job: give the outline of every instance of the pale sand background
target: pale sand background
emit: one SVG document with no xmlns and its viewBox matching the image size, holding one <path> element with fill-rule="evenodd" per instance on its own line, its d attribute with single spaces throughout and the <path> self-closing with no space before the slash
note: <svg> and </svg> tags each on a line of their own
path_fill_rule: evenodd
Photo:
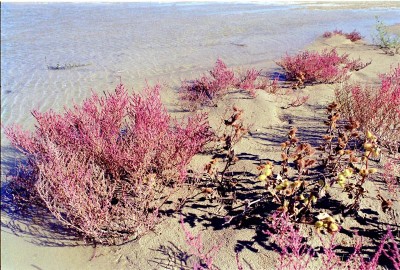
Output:
<svg viewBox="0 0 400 270">
<path fill-rule="evenodd" d="M 39 226 L 29 224 L 29 226 L 8 224 L 15 229 L 15 234 L 3 226 L 1 238 L 1 260 L 2 269 L 175 269 L 190 269 L 191 259 L 187 261 L 187 267 L 181 259 L 188 250 L 179 223 L 179 216 L 175 214 L 157 226 L 155 231 L 134 242 L 118 247 L 96 247 L 95 257 L 90 261 L 94 251 L 93 247 L 84 247 L 81 242 L 65 241 L 60 229 L 58 235 L 50 235 Z M 324 106 L 334 98 L 333 89 L 335 85 L 318 85 L 299 90 L 303 94 L 311 95 L 306 105 L 297 108 L 283 109 L 292 98 L 259 92 L 255 99 L 249 99 L 241 93 L 227 95 L 219 104 L 217 108 L 205 108 L 214 124 L 223 114 L 226 108 L 235 105 L 243 109 L 247 123 L 253 124 L 251 136 L 246 136 L 236 148 L 236 152 L 253 159 L 245 158 L 236 165 L 237 170 L 245 169 L 253 173 L 260 159 L 277 159 L 279 152 L 279 143 L 284 140 L 288 128 L 293 125 L 299 127 L 299 138 L 304 139 L 316 140 L 316 132 L 321 132 L 324 128 L 321 121 L 324 117 Z M 204 241 L 208 245 L 223 242 L 221 250 L 216 258 L 216 266 L 222 269 L 235 269 L 234 248 L 242 249 L 240 255 L 245 269 L 272 269 L 277 257 L 275 253 L 268 250 L 269 244 L 257 226 L 238 230 L 234 227 L 220 228 L 224 212 L 201 200 L 202 194 L 189 201 L 182 211 L 187 225 L 194 232 L 202 232 Z M 340 52 L 350 53 L 351 57 L 360 58 L 364 61 L 372 60 L 372 64 L 366 68 L 353 74 L 350 79 L 374 84 L 378 81 L 377 74 L 389 71 L 390 67 L 400 63 L 400 55 L 388 56 L 375 47 L 361 41 L 353 43 L 341 37 L 334 37 L 329 39 L 318 39 L 307 47 L 316 50 L 335 47 Z M 371 219 L 367 225 L 359 225 L 351 218 L 345 218 L 341 224 L 347 230 L 358 228 L 374 233 L 385 228 L 384 224 L 400 224 L 399 216 L 394 220 L 381 212 L 375 191 L 378 187 L 386 194 L 385 187 L 380 183 L 368 183 L 367 188 L 371 191 L 361 205 L 363 209 L 370 209 L 372 214 L 361 214 Z M 162 98 L 170 111 L 175 113 L 180 107 L 175 93 L 176 86 L 167 86 Z M 201 168 L 209 159 L 205 157 L 195 157 L 192 168 Z M 342 234 L 339 239 L 344 246 L 354 240 Z M 34 217 L 31 222 L 51 222 L 48 218 Z M 400 209 L 399 201 L 395 201 L 395 208 L 398 215 Z M 2 213 L 2 223 L 10 221 Z M 371 239 L 366 236 L 364 240 L 368 243 Z M 339 196 L 333 188 L 332 195 Z M 394 31 L 400 31 L 397 25 Z M 249 181 L 256 181 L 250 177 Z M 173 115 L 180 116 L 179 112 Z"/>
</svg>

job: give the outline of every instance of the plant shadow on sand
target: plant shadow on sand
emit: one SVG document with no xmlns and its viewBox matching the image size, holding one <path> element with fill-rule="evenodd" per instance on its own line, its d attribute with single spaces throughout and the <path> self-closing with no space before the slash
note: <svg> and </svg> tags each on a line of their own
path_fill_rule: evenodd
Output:
<svg viewBox="0 0 400 270">
<path fill-rule="evenodd" d="M 2 233 L 10 233 L 19 236 L 23 236 L 25 240 L 39 246 L 59 247 L 66 246 L 81 246 L 86 244 L 81 241 L 81 237 L 73 230 L 67 228 L 58 222 L 44 205 L 27 200 L 19 202 L 15 198 L 15 191 L 10 183 L 7 179 L 2 179 L 1 188 L 1 225 Z M 19 154 L 17 150 L 11 147 L 2 147 L 2 169 L 9 178 L 18 175 L 18 164 L 23 164 L 26 160 L 14 158 Z"/>
<path fill-rule="evenodd" d="M 184 222 L 193 228 L 199 223 L 207 229 L 220 230 L 229 227 L 237 229 L 249 229 L 254 230 L 254 236 L 248 240 L 237 240 L 234 249 L 235 252 L 240 252 L 246 249 L 257 254 L 260 248 L 269 251 L 279 251 L 278 247 L 273 243 L 269 242 L 269 238 L 265 231 L 268 226 L 265 221 L 269 213 L 278 207 L 271 202 L 261 204 L 242 220 L 225 225 L 226 215 L 210 215 L 210 209 L 216 208 L 220 205 L 207 203 L 207 199 L 203 197 L 196 200 L 188 200 L 186 209 L 192 210 L 184 215 Z M 361 209 L 359 213 L 355 216 L 354 222 L 349 229 L 341 229 L 340 234 L 353 238 L 356 230 L 358 236 L 362 237 L 365 243 L 360 251 L 364 256 L 373 257 L 381 240 L 385 235 L 386 227 L 390 226 L 394 235 L 398 237 L 399 226 L 390 222 L 379 221 L 378 212 L 368 209 Z M 302 141 L 310 143 L 315 146 L 320 145 L 322 137 L 325 133 L 326 128 L 323 124 L 322 117 L 307 117 L 290 115 L 299 126 L 298 134 Z M 254 132 L 249 135 L 259 143 L 264 144 L 265 141 L 269 145 L 278 145 L 286 140 L 286 135 L 290 125 L 286 127 L 273 127 L 270 132 Z M 344 203 L 330 196 L 326 196 L 317 202 L 316 209 L 323 211 L 327 210 L 336 215 L 341 215 L 346 208 Z M 256 187 L 249 193 L 238 184 L 236 198 L 242 201 L 246 199 L 250 201 L 259 197 L 262 187 Z M 354 247 L 349 247 L 344 242 L 336 244 L 335 253 L 344 260 L 347 260 L 355 251 Z M 238 153 L 239 159 L 248 159 L 256 162 L 260 161 L 260 157 L 255 155 L 247 156 L 245 152 L 241 157 Z M 379 261 L 380 266 L 390 267 L 390 261 L 382 255 Z M 226 207 L 228 215 L 238 215 L 243 210 Z M 323 250 L 323 246 L 317 246 L 313 249 L 315 252 L 313 257 L 319 257 Z M 314 123 L 316 124 L 309 128 L 304 128 L 303 122 Z M 245 185 L 251 185 L 251 176 L 242 182 Z M 237 177 L 239 175 L 246 176 L 246 171 L 234 173 Z M 362 217 L 360 213 L 368 214 L 368 217 Z M 199 215 L 199 211 L 206 213 Z"/>
<path fill-rule="evenodd" d="M 207 215 L 212 207 L 203 197 L 195 201 L 189 202 L 186 208 L 192 211 L 183 214 L 183 220 L 185 224 L 193 228 L 200 223 L 207 230 L 222 230 L 229 227 L 238 230 L 254 230 L 254 235 L 248 240 L 237 240 L 233 252 L 240 253 L 245 250 L 255 253 L 261 252 L 261 250 L 279 252 L 279 248 L 276 244 L 269 241 L 269 236 L 265 232 L 269 227 L 266 221 L 269 213 L 276 209 L 277 205 L 271 202 L 267 202 L 257 207 L 248 215 L 244 218 L 228 225 L 223 225 L 226 220 L 224 215 L 214 216 Z M 377 217 L 378 213 L 374 213 L 367 209 L 362 209 L 361 213 L 367 213 L 376 217 L 366 218 L 357 217 L 354 224 L 348 229 L 342 228 L 340 234 L 353 238 L 357 236 L 361 238 L 363 245 L 360 252 L 368 258 L 372 258 L 376 252 L 381 240 L 386 233 L 386 226 L 390 226 L 395 236 L 400 227 L 396 225 L 378 221 Z M 350 258 L 355 250 L 353 246 L 349 247 L 347 242 L 341 242 L 336 244 L 334 249 L 336 254 L 344 261 Z M 329 209 L 334 210 L 345 207 L 341 202 L 328 196 L 327 198 L 320 201 L 316 206 L 317 209 Z M 307 244 L 307 247 L 312 249 L 314 253 L 313 257 L 317 258 L 324 252 L 322 246 L 318 245 L 313 248 Z M 379 264 L 384 267 L 390 267 L 391 263 L 386 257 L 381 256 L 379 260 Z M 180 253 L 175 252 L 175 258 L 171 261 L 175 261 L 181 257 Z M 232 210 L 229 214 L 238 214 L 241 212 Z M 194 213 L 194 210 L 204 212 L 205 214 Z M 165 255 L 160 248 L 165 247 L 161 245 L 158 251 Z M 251 269 L 251 263 L 247 266 Z M 186 259 L 182 262 L 187 263 Z M 173 246 L 168 247 L 170 250 Z M 364 244 L 367 242 L 371 244 Z"/>
<path fill-rule="evenodd" d="M 150 260 L 149 259 L 149 263 L 154 264 L 155 267 L 161 267 L 164 269 L 173 269 L 188 270 L 193 268 L 189 266 L 189 261 L 191 256 L 186 252 L 182 250 L 176 245 L 172 242 L 168 240 L 168 243 L 164 245 L 160 245 L 159 248 L 152 250 L 160 255 Z"/>
</svg>

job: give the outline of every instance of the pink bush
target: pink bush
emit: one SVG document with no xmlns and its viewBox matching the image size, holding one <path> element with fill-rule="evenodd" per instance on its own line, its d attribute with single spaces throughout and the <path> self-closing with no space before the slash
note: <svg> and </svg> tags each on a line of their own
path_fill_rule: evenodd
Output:
<svg viewBox="0 0 400 270">
<path fill-rule="evenodd" d="M 247 70 L 245 75 L 243 79 L 239 81 L 238 86 L 238 87 L 247 91 L 248 91 L 251 96 L 255 96 L 255 92 L 256 88 L 260 88 L 256 85 L 256 81 L 257 79 L 260 75 L 260 71 L 257 70 L 253 68 L 248 70 Z"/>
<path fill-rule="evenodd" d="M 306 103 L 309 99 L 309 95 L 299 96 L 301 95 L 297 95 L 296 94 L 295 99 L 292 100 L 289 104 L 290 107 L 299 107 Z"/>
<path fill-rule="evenodd" d="M 352 32 L 345 34 L 346 38 L 353 42 L 357 41 L 362 39 L 362 37 L 360 33 L 355 30 L 352 31 Z"/>
<path fill-rule="evenodd" d="M 384 164 L 383 169 L 384 167 L 383 178 L 386 184 L 388 191 L 396 197 L 396 195 L 400 194 L 400 185 L 398 182 L 397 177 L 400 177 L 400 158 L 389 158 Z"/>
<path fill-rule="evenodd" d="M 348 85 L 336 91 L 336 98 L 342 106 L 343 113 L 348 117 L 351 117 L 360 123 L 361 128 L 365 131 L 369 131 L 376 135 L 383 143 L 396 146 L 400 139 L 400 65 L 387 74 L 380 75 L 381 80 L 381 84 L 379 88 L 359 85 Z"/>
<path fill-rule="evenodd" d="M 276 266 L 276 269 L 285 269 L 296 270 L 307 269 L 310 263 L 314 253 L 312 248 L 308 246 L 304 239 L 304 237 L 290 220 L 289 214 L 277 211 L 270 216 L 268 225 L 270 229 L 264 232 L 269 236 L 271 241 L 277 245 L 279 254 L 280 254 L 279 262 Z"/>
<path fill-rule="evenodd" d="M 242 76 L 236 76 L 232 70 L 228 69 L 224 62 L 220 59 L 218 59 L 214 67 L 210 72 L 210 76 L 204 75 L 198 79 L 191 81 L 184 81 L 180 88 L 180 99 L 185 102 L 187 102 L 188 107 L 195 110 L 198 106 L 209 105 L 215 105 L 216 100 L 226 94 L 227 94 L 229 89 L 236 89 L 245 90 L 250 96 L 254 97 L 257 89 L 262 89 L 272 93 L 276 92 L 278 88 L 277 80 L 270 80 L 260 76 L 260 71 L 253 68 L 246 70 Z"/>
<path fill-rule="evenodd" d="M 78 231 L 88 240 L 110 244 L 121 238 L 125 240 L 130 236 L 138 236 L 153 227 L 156 223 L 162 195 L 161 191 L 167 187 L 181 183 L 185 180 L 186 168 L 191 159 L 210 139 L 210 133 L 206 115 L 196 115 L 182 122 L 171 119 L 161 102 L 159 94 L 160 86 L 146 88 L 142 94 L 128 94 L 123 85 L 119 85 L 113 93 L 100 97 L 95 93 L 80 106 L 76 105 L 71 109 L 66 109 L 62 115 L 51 111 L 46 112 L 32 111 L 37 123 L 34 133 L 26 132 L 16 125 L 6 128 L 5 132 L 12 144 L 23 152 L 29 160 L 29 177 L 17 176 L 13 181 L 31 195 L 33 204 L 35 199 L 43 202 L 55 217 L 65 225 Z"/>
<path fill-rule="evenodd" d="M 333 33 L 329 31 L 325 31 L 327 32 L 324 32 L 323 37 L 325 38 L 329 38 L 333 36 Z"/>
<path fill-rule="evenodd" d="M 348 76 L 349 71 L 351 71 L 351 67 L 355 66 L 354 59 L 353 61 L 349 60 L 347 54 L 339 55 L 335 49 L 329 51 L 325 50 L 320 53 L 316 52 L 305 51 L 294 56 L 285 55 L 277 64 L 285 70 L 287 79 L 297 81 L 301 86 L 305 83 L 333 83 L 342 80 Z"/>
<path fill-rule="evenodd" d="M 196 257 L 197 261 L 193 267 L 194 270 L 198 270 L 209 269 L 209 270 L 218 269 L 213 266 L 213 260 L 222 246 L 222 243 L 218 245 L 212 246 L 207 252 L 203 243 L 202 238 L 200 233 L 196 236 L 191 233 L 185 226 L 182 215 L 181 217 L 180 224 L 185 234 L 185 238 L 186 242 L 190 249 L 190 254 Z"/>
<path fill-rule="evenodd" d="M 384 243 L 386 248 L 383 248 L 383 253 L 391 262 L 394 270 L 400 270 L 400 244 L 397 237 L 397 241 L 393 234 L 389 226 L 387 229 L 387 233 L 383 240 L 381 242 L 381 246 L 383 242 Z"/>
<path fill-rule="evenodd" d="M 362 39 L 362 37 L 360 33 L 355 30 L 349 33 L 345 33 L 341 30 L 334 30 L 333 32 L 327 31 L 323 34 L 324 39 L 325 38 L 329 38 L 333 36 L 334 35 L 341 35 L 345 37 L 353 42 L 357 41 Z"/>
<path fill-rule="evenodd" d="M 235 86 L 238 82 L 235 76 L 233 71 L 228 69 L 224 62 L 220 59 L 218 59 L 214 67 L 210 72 L 211 77 L 204 75 L 200 78 L 189 82 L 185 81 L 180 88 L 181 99 L 188 102 L 191 104 L 207 105 L 212 104 L 213 100 L 224 95 L 227 91 L 229 87 Z"/>
<path fill-rule="evenodd" d="M 384 256 L 390 261 L 392 269 L 400 270 L 400 255 L 398 245 L 399 245 L 392 233 L 389 226 L 386 233 L 381 240 L 374 253 L 373 257 L 367 259 L 361 252 L 363 245 L 361 237 L 357 237 L 354 246 L 353 245 L 354 251 L 345 261 L 333 251 L 338 247 L 335 243 L 336 234 L 332 235 L 328 243 L 325 242 L 321 235 L 318 235 L 323 246 L 323 253 L 321 254 L 321 258 L 323 269 L 329 270 L 338 269 L 351 269 L 370 270 L 374 270 L 378 268 L 380 258 Z"/>
</svg>

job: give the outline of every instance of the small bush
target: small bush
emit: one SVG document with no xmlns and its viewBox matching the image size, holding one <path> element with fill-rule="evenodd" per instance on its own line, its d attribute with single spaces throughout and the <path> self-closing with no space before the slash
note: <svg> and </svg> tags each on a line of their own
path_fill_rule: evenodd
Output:
<svg viewBox="0 0 400 270">
<path fill-rule="evenodd" d="M 13 180 L 15 187 L 29 195 L 29 203 L 43 203 L 55 217 L 63 224 L 74 229 L 83 235 L 86 240 L 108 244 L 131 237 L 136 237 L 153 228 L 157 221 L 159 208 L 167 197 L 165 190 L 181 183 L 185 180 L 186 167 L 192 158 L 210 138 L 209 126 L 205 115 L 197 115 L 181 122 L 171 119 L 161 102 L 159 94 L 160 86 L 146 88 L 142 94 L 128 95 L 123 85 L 119 85 L 113 94 L 108 94 L 101 98 L 95 94 L 84 102 L 82 106 L 75 105 L 73 109 L 66 109 L 62 115 L 51 111 L 43 113 L 34 110 L 33 114 L 37 121 L 36 130 L 31 133 L 23 130 L 17 126 L 6 127 L 6 134 L 13 144 L 25 154 L 30 166 L 24 169 L 30 174 L 20 174 Z"/>
<path fill-rule="evenodd" d="M 263 232 L 270 237 L 269 238 L 277 247 L 277 252 L 279 252 L 280 257 L 275 269 L 289 269 L 293 270 L 308 269 L 309 265 L 314 254 L 313 249 L 305 242 L 305 238 L 291 221 L 288 214 L 276 211 L 269 218 L 267 224 L 269 229 Z"/>
<path fill-rule="evenodd" d="M 226 93 L 229 87 L 233 87 L 237 85 L 238 82 L 235 76 L 233 71 L 228 69 L 225 63 L 220 59 L 218 59 L 214 67 L 210 72 L 211 77 L 206 75 L 204 75 L 200 78 L 193 81 L 185 81 L 180 88 L 180 98 L 185 101 L 192 105 L 194 104 L 199 105 L 212 105 L 216 98 L 220 97 Z"/>
<path fill-rule="evenodd" d="M 255 90 L 258 88 L 260 88 L 260 85 L 256 85 L 256 82 L 260 75 L 260 71 L 257 70 L 253 68 L 248 70 L 247 70 L 245 75 L 243 79 L 241 79 L 238 83 L 238 87 L 247 91 L 248 91 L 251 96 L 255 96 Z"/>
<path fill-rule="evenodd" d="M 194 235 L 186 228 L 182 216 L 181 217 L 180 223 L 185 235 L 185 240 L 189 248 L 189 253 L 197 259 L 193 266 L 193 270 L 206 270 L 206 269 L 210 270 L 217 269 L 213 264 L 214 257 L 218 256 L 218 253 L 222 246 L 222 243 L 215 245 L 211 247 L 207 247 L 210 245 L 204 245 L 201 233 Z"/>
<path fill-rule="evenodd" d="M 357 41 L 362 39 L 362 37 L 360 33 L 355 30 L 352 31 L 352 32 L 345 34 L 346 38 L 353 42 Z"/>
<path fill-rule="evenodd" d="M 239 159 L 235 153 L 235 149 L 234 148 L 249 131 L 249 126 L 245 125 L 242 116 L 243 110 L 234 106 L 233 107 L 231 114 L 228 118 L 224 118 L 221 126 L 217 129 L 215 141 L 216 141 L 215 150 L 217 150 L 219 158 L 214 158 L 204 167 L 205 173 L 205 178 L 209 180 L 209 186 L 204 191 L 211 194 L 210 199 L 216 196 L 218 192 L 218 199 L 227 204 L 233 204 L 236 197 L 236 191 L 237 179 L 236 179 L 230 175 L 230 169 Z M 223 164 L 222 168 L 218 165 L 221 160 Z"/>
<path fill-rule="evenodd" d="M 245 71 L 244 74 L 236 76 L 232 70 L 228 69 L 225 63 L 220 59 L 218 59 L 213 69 L 209 72 L 211 76 L 204 75 L 198 79 L 191 81 L 184 81 L 179 90 L 180 94 L 180 98 L 189 109 L 196 109 L 200 106 L 209 105 L 215 105 L 216 100 L 228 93 L 228 89 L 244 90 L 253 98 L 256 94 L 256 90 L 261 89 L 271 93 L 276 93 L 278 89 L 277 79 L 271 80 L 261 76 L 261 71 L 251 68 Z"/>
<path fill-rule="evenodd" d="M 345 33 L 341 30 L 335 30 L 331 32 L 329 31 L 325 32 L 323 35 L 324 38 L 329 38 L 335 35 L 340 35 L 345 37 L 351 41 L 354 42 L 362 39 L 362 37 L 360 33 L 358 31 L 354 30 L 353 31 L 349 33 Z"/>
<path fill-rule="evenodd" d="M 385 53 L 390 55 L 399 54 L 400 52 L 400 37 L 399 37 L 395 35 L 391 35 L 388 33 L 387 26 L 378 18 L 380 17 L 376 17 L 376 21 L 375 32 L 373 37 L 374 41 Z"/>
<path fill-rule="evenodd" d="M 342 111 L 346 117 L 351 117 L 360 123 L 361 129 L 365 131 L 369 130 L 378 137 L 382 144 L 397 148 L 400 141 L 400 65 L 387 74 L 380 75 L 381 81 L 380 87 L 374 87 L 356 84 L 344 84 L 335 91 L 336 98 L 339 104 L 341 104 Z"/>
<path fill-rule="evenodd" d="M 347 54 L 339 55 L 335 49 L 329 50 L 331 51 L 325 50 L 320 53 L 307 51 L 302 52 L 294 56 L 285 55 L 277 64 L 285 70 L 287 79 L 296 81 L 296 86 L 302 86 L 306 83 L 334 83 L 343 80 L 349 76 L 349 71 L 353 70 L 355 66 L 359 66 L 359 60 L 349 60 L 348 55 Z"/>
<path fill-rule="evenodd" d="M 400 193 L 400 158 L 388 158 L 388 159 L 384 164 L 383 180 L 385 181 L 388 191 L 395 197 L 397 197 Z"/>
</svg>

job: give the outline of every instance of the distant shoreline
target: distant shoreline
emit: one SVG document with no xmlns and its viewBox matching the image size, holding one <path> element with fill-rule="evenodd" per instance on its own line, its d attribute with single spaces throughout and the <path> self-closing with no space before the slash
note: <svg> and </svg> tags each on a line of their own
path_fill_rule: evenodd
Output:
<svg viewBox="0 0 400 270">
<path fill-rule="evenodd" d="M 190 4 L 229 4 L 229 3 L 236 4 L 249 4 L 272 5 L 309 5 L 313 7 L 334 8 L 342 8 L 346 5 L 346 8 L 368 8 L 372 6 L 377 7 L 400 7 L 400 0 L 383 1 L 369 0 L 361 0 L 339 1 L 341 0 L 331 1 L 295 0 L 264 1 L 262 0 L 235 0 L 231 1 L 217 0 L 193 0 L 189 1 L 185 0 L 136 0 L 132 1 L 126 0 L 108 0 L 104 1 L 94 0 L 50 0 L 46 1 L 24 0 L 6 0 L 1 3 L 16 3 L 25 4 L 23 3 L 38 4 L 63 3 L 78 3 L 87 4 L 92 3 L 96 4 L 123 3 L 136 3 L 159 4 L 181 4 L 185 5 Z"/>
</svg>

